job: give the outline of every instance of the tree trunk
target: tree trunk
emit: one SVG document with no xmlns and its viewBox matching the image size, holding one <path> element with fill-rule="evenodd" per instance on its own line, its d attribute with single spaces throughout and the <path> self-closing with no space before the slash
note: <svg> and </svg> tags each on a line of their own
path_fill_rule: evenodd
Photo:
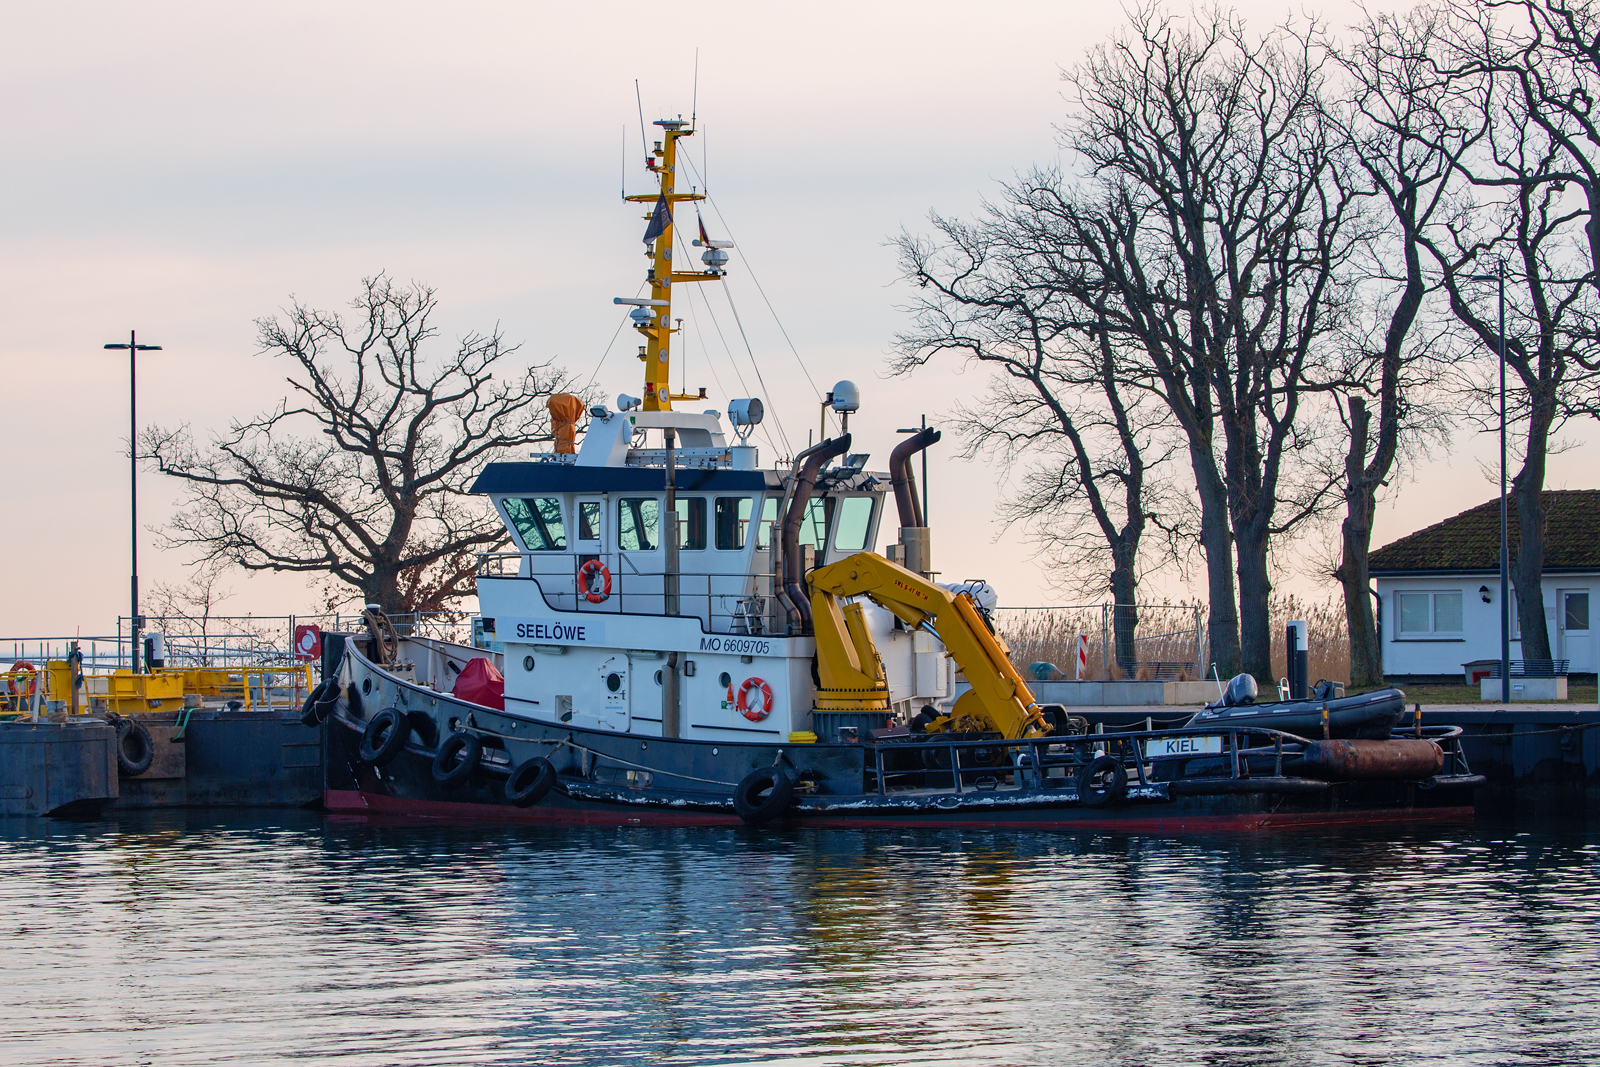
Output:
<svg viewBox="0 0 1600 1067">
<path fill-rule="evenodd" d="M 1207 444 L 1191 440 L 1190 449 L 1196 476 L 1197 490 L 1201 505 L 1201 544 L 1206 557 L 1209 605 L 1207 636 L 1210 658 L 1224 679 L 1240 671 L 1239 619 L 1236 605 L 1233 569 L 1233 546 L 1229 528 L 1226 491 L 1217 473 Z"/>
<path fill-rule="evenodd" d="M 1272 664 L 1269 602 L 1271 586 L 1267 563 L 1268 541 L 1263 522 L 1235 523 L 1235 541 L 1237 553 L 1240 647 L 1242 670 L 1254 676 L 1264 686 L 1274 683 Z"/>
<path fill-rule="evenodd" d="M 1345 464 L 1345 489 L 1346 515 L 1341 525 L 1342 560 L 1334 575 L 1342 584 L 1350 652 L 1350 686 L 1369 687 L 1383 685 L 1382 657 L 1370 591 L 1369 557 L 1377 483 L 1366 476 L 1365 465 L 1371 415 L 1363 398 L 1353 395 L 1350 399 L 1351 434 Z"/>
<path fill-rule="evenodd" d="M 1135 639 L 1138 620 L 1136 597 L 1137 584 L 1134 563 L 1137 548 L 1124 542 L 1113 546 L 1113 568 L 1110 575 L 1110 585 L 1113 601 L 1114 660 L 1125 676 L 1133 676 L 1137 669 L 1137 652 Z"/>
<path fill-rule="evenodd" d="M 1546 553 L 1545 513 L 1542 497 L 1549 429 L 1553 419 L 1553 401 L 1530 390 L 1532 405 L 1525 462 L 1511 483 L 1509 505 L 1514 514 L 1509 519 L 1517 523 L 1520 540 L 1517 552 L 1510 561 L 1510 572 L 1517 594 L 1517 612 L 1521 633 L 1521 658 L 1531 660 L 1553 659 L 1542 592 L 1542 574 Z"/>
<path fill-rule="evenodd" d="M 362 588 L 366 604 L 376 604 L 385 614 L 390 616 L 407 613 L 411 610 L 405 603 L 399 588 L 399 574 L 397 569 L 389 568 L 377 568 L 369 577 Z"/>
</svg>

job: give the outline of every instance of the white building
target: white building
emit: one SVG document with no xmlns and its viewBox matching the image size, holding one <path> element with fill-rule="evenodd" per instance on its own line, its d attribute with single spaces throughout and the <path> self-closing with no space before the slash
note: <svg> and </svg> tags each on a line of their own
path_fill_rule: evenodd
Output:
<svg viewBox="0 0 1600 1067">
<path fill-rule="evenodd" d="M 1475 661 L 1498 661 L 1500 655 L 1499 500 L 1495 499 L 1386 545 L 1370 554 L 1370 571 L 1381 606 L 1381 645 L 1385 678 L 1398 680 L 1481 675 L 1487 668 L 1467 669 Z M 1554 658 L 1568 660 L 1570 674 L 1595 674 L 1597 659 L 1590 623 L 1592 595 L 1600 592 L 1600 490 L 1545 491 L 1547 554 L 1542 586 L 1544 612 Z M 1511 659 L 1523 659 L 1513 583 L 1511 609 Z M 1513 560 L 1520 544 L 1515 510 L 1510 514 L 1509 545 Z"/>
</svg>

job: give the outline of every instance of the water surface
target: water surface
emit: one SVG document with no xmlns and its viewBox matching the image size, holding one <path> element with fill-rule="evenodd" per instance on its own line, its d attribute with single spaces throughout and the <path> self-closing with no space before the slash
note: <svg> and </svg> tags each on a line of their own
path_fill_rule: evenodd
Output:
<svg viewBox="0 0 1600 1067">
<path fill-rule="evenodd" d="M 1600 1061 L 1600 831 L 1549 825 L 1167 838 L 1065 833 L 667 830 L 365 824 L 292 811 L 244 814 L 157 813 L 90 824 L 0 819 L 0 944 L 8 1022 L 0 1033 L 0 1062 L 11 1064 L 737 1064 L 1565 1064 Z"/>
</svg>

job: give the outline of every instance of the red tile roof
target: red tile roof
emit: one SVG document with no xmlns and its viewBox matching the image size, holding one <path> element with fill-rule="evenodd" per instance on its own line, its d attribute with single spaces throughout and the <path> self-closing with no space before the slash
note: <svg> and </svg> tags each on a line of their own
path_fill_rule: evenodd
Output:
<svg viewBox="0 0 1600 1067">
<path fill-rule="evenodd" d="M 1372 551 L 1368 565 L 1372 573 L 1431 571 L 1499 571 L 1499 502 L 1497 498 Z M 1546 570 L 1600 570 L 1600 490 L 1546 491 L 1540 495 L 1546 512 L 1547 552 Z M 1509 504 L 1508 542 L 1510 555 L 1514 558 L 1520 543 L 1517 517 L 1514 502 Z"/>
</svg>

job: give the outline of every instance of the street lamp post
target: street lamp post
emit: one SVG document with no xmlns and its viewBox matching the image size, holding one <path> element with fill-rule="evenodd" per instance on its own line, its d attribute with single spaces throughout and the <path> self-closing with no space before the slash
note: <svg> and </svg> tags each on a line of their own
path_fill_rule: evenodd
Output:
<svg viewBox="0 0 1600 1067">
<path fill-rule="evenodd" d="M 1506 341 L 1505 314 L 1505 265 L 1503 257 L 1497 263 L 1497 272 L 1491 275 L 1471 275 L 1470 281 L 1497 281 L 1498 291 L 1499 376 L 1500 527 L 1500 590 L 1501 654 L 1500 658 L 1501 704 L 1508 704 L 1510 695 L 1509 666 L 1509 566 L 1508 543 Z"/>
<path fill-rule="evenodd" d="M 130 359 L 130 565 L 130 586 L 131 666 L 133 674 L 139 674 L 139 643 L 143 620 L 139 613 L 137 554 L 138 545 L 137 530 L 137 430 L 136 407 L 136 357 L 138 351 L 160 351 L 162 346 L 137 344 L 135 331 L 130 330 L 129 342 L 103 345 L 106 350 L 128 350 Z"/>
</svg>

